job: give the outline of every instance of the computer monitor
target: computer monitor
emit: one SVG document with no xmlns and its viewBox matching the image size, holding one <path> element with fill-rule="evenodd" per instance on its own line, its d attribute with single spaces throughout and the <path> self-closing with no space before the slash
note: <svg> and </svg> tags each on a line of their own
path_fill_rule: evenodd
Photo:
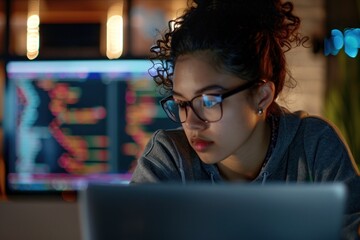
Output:
<svg viewBox="0 0 360 240">
<path fill-rule="evenodd" d="M 6 64 L 7 81 L 5 91 L 5 107 L 3 123 L 5 140 L 6 185 L 9 193 L 59 192 L 83 189 L 90 182 L 121 183 L 127 184 L 136 165 L 136 160 L 142 152 L 152 133 L 159 128 L 174 128 L 179 126 L 168 119 L 158 103 L 163 96 L 160 89 L 155 85 L 148 73 L 152 63 L 148 60 L 131 59 L 133 60 L 73 60 L 11 61 Z"/>
</svg>

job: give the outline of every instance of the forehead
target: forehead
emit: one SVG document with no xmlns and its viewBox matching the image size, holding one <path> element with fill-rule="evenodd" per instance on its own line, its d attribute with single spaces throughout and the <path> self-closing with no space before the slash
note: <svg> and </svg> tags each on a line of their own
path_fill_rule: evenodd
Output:
<svg viewBox="0 0 360 240">
<path fill-rule="evenodd" d="M 175 65 L 174 72 L 174 77 L 175 79 L 182 78 L 184 74 L 185 75 L 195 75 L 199 74 L 204 75 L 215 75 L 223 73 L 217 69 L 213 64 L 211 60 L 207 59 L 206 58 L 205 56 L 201 55 L 196 55 L 190 54 L 192 55 L 183 55 L 178 58 Z"/>
<path fill-rule="evenodd" d="M 209 66 L 215 71 L 219 73 L 224 73 L 226 72 L 222 62 L 217 55 L 213 51 L 209 50 L 201 50 L 178 56 L 176 60 L 176 64 L 175 65 L 182 62 L 191 60 L 196 61 L 203 62 L 201 63 L 206 64 Z"/>
<path fill-rule="evenodd" d="M 193 92 L 201 88 L 212 85 L 217 85 L 223 88 L 227 88 L 241 83 L 241 79 L 234 75 L 226 72 L 217 66 L 208 54 L 187 54 L 179 57 L 176 62 L 174 70 L 173 87 L 174 91 L 179 92 Z"/>
</svg>

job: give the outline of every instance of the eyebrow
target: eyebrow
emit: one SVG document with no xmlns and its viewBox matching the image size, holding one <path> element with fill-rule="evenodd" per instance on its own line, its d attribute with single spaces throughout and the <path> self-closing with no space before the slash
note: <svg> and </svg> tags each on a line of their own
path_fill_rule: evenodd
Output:
<svg viewBox="0 0 360 240">
<path fill-rule="evenodd" d="M 225 90 L 227 89 L 219 85 L 210 85 L 203 88 L 199 89 L 195 92 L 195 95 L 201 95 L 203 92 L 211 90 Z M 172 93 L 174 95 L 182 97 L 184 96 L 180 93 L 173 90 Z"/>
</svg>

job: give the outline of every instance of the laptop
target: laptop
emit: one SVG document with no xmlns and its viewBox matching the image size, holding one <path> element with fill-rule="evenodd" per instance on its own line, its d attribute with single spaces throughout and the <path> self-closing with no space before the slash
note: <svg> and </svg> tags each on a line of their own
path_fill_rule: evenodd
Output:
<svg viewBox="0 0 360 240">
<path fill-rule="evenodd" d="M 236 239 L 291 239 L 300 240 L 322 239 L 331 240 L 340 239 L 340 236 L 347 192 L 343 184 L 269 184 L 265 185 L 245 184 L 201 184 L 180 185 L 164 184 L 125 185 L 105 184 L 93 184 L 81 192 L 79 198 L 82 234 L 84 240 L 128 239 L 134 240 L 155 239 L 187 240 Z"/>
</svg>

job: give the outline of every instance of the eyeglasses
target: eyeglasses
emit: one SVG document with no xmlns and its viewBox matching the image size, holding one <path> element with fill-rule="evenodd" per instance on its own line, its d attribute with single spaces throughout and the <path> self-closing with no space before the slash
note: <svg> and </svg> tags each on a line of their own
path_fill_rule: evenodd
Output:
<svg viewBox="0 0 360 240">
<path fill-rule="evenodd" d="M 190 107 L 197 117 L 201 120 L 207 123 L 219 121 L 223 116 L 223 112 L 222 103 L 224 99 L 249 88 L 257 84 L 263 83 L 265 81 L 261 80 L 262 81 L 251 81 L 227 92 L 222 94 L 203 94 L 195 97 L 189 101 L 185 101 L 175 100 L 172 95 L 165 98 L 160 101 L 160 103 L 167 115 L 172 121 L 179 123 L 183 123 L 186 121 L 188 113 L 188 107 Z"/>
</svg>

